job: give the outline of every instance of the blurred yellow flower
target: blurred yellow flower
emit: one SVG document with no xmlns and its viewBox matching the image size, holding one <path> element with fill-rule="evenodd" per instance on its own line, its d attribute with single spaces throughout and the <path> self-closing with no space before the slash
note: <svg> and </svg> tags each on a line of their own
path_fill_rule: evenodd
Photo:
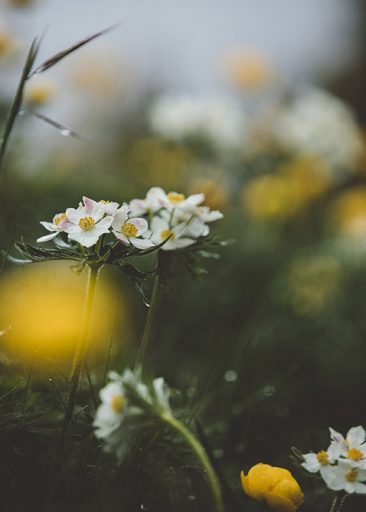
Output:
<svg viewBox="0 0 366 512">
<path fill-rule="evenodd" d="M 269 84 L 274 81 L 275 75 L 273 70 L 269 62 L 265 56 L 256 50 L 252 49 L 236 49 L 228 51 L 224 61 L 224 68 L 230 80 L 237 86 L 248 91 L 256 90 L 268 85 Z"/>
<path fill-rule="evenodd" d="M 246 476 L 242 470 L 241 475 L 241 481 L 244 492 L 250 497 L 258 501 L 265 501 L 271 509 L 280 512 L 295 512 L 302 503 L 304 498 L 300 486 L 290 472 L 283 468 L 275 467 L 265 464 L 259 463 L 251 468 Z"/>
<path fill-rule="evenodd" d="M 332 204 L 328 213 L 328 219 L 331 227 L 339 231 L 344 234 L 350 235 L 356 237 L 363 237 L 366 233 L 366 187 L 358 187 L 346 191 L 339 195 Z"/>
<path fill-rule="evenodd" d="M 21 359 L 30 359 L 36 351 L 41 359 L 50 357 L 57 360 L 67 360 L 72 357 L 79 336 L 83 313 L 86 276 L 73 273 L 69 268 L 70 262 L 66 264 L 52 262 L 33 265 L 10 272 L 3 278 L 0 290 L 0 325 L 10 328 L 2 339 L 9 355 Z M 126 320 L 128 316 L 123 299 L 101 274 L 98 284 L 94 308 L 97 314 L 93 315 L 93 320 L 90 332 L 90 347 L 94 350 L 103 349 L 110 338 L 113 329 L 115 313 L 118 309 L 118 320 Z"/>
<path fill-rule="evenodd" d="M 130 154 L 131 166 L 135 175 L 146 185 L 153 185 L 157 183 L 166 188 L 178 188 L 185 170 L 188 168 L 191 157 L 189 151 L 179 145 L 152 138 L 144 138 L 136 141 L 131 148 Z"/>
<path fill-rule="evenodd" d="M 229 202 L 229 195 L 226 187 L 222 180 L 212 178 L 208 178 L 204 179 L 193 180 L 192 184 L 189 188 L 191 193 L 194 193 L 198 190 L 205 194 L 205 204 L 212 209 L 221 211 L 225 209 Z"/>
<path fill-rule="evenodd" d="M 42 77 L 33 77 L 27 85 L 25 91 L 24 98 L 26 103 L 32 106 L 39 106 L 49 102 L 53 98 L 56 93 L 57 88 L 55 84 L 52 80 Z"/>
<path fill-rule="evenodd" d="M 18 46 L 15 38 L 5 27 L 1 26 L 0 27 L 0 59 L 6 57 L 12 53 L 17 47 Z"/>
<path fill-rule="evenodd" d="M 291 303 L 296 312 L 303 315 L 312 315 L 321 314 L 325 307 L 338 296 L 343 276 L 341 265 L 332 255 L 321 255 L 303 257 L 297 258 L 290 266 L 287 277 L 289 295 Z"/>
<path fill-rule="evenodd" d="M 297 213 L 309 203 L 327 191 L 331 182 L 330 177 L 330 169 L 324 161 L 316 158 L 308 157 L 298 157 L 278 167 L 273 174 L 262 176 L 253 180 L 246 185 L 242 194 L 243 206 L 251 217 L 264 220 L 279 220 L 286 219 Z"/>
</svg>

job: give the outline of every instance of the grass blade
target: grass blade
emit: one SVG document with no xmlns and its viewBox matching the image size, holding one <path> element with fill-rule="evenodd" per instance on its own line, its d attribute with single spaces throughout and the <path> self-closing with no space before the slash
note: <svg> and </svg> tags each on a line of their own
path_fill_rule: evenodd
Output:
<svg viewBox="0 0 366 512">
<path fill-rule="evenodd" d="M 0 157 L 0 171 L 2 166 L 4 157 L 9 139 L 14 125 L 14 123 L 21 108 L 23 97 L 23 93 L 25 85 L 35 61 L 39 50 L 40 40 L 39 38 L 35 38 L 32 43 L 24 66 L 19 84 L 12 104 L 6 120 L 3 135 L 1 140 Z"/>
<path fill-rule="evenodd" d="M 39 66 L 33 71 L 29 77 L 43 72 L 47 70 L 55 65 L 69 55 L 80 48 L 84 46 L 95 39 L 105 34 L 115 28 L 118 24 L 111 26 L 88 37 L 78 42 L 65 50 L 59 52 L 48 59 Z"/>
</svg>

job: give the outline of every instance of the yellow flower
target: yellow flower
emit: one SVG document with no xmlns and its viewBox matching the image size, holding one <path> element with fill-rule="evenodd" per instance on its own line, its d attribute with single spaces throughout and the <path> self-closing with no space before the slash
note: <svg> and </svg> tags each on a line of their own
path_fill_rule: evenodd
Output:
<svg viewBox="0 0 366 512">
<path fill-rule="evenodd" d="M 242 470 L 241 475 L 241 480 L 243 489 L 246 494 L 257 501 L 265 501 L 271 509 L 280 512 L 295 512 L 303 501 L 303 495 L 300 486 L 289 471 L 283 468 L 275 467 L 265 464 L 259 463 L 251 468 L 246 476 Z"/>
<path fill-rule="evenodd" d="M 228 77 L 237 86 L 248 91 L 256 90 L 262 88 L 270 83 L 274 81 L 275 75 L 273 70 L 269 62 L 264 55 L 253 49 L 233 49 L 226 56 L 224 63 Z"/>
<path fill-rule="evenodd" d="M 329 224 L 338 231 L 344 234 L 352 236 L 356 238 L 363 237 L 366 232 L 366 189 L 363 185 L 363 187 L 352 188 L 344 192 L 338 196 L 331 206 L 328 214 Z"/>
<path fill-rule="evenodd" d="M 25 101 L 29 104 L 34 106 L 38 106 L 47 103 L 52 99 L 56 92 L 56 87 L 53 81 L 44 78 L 39 77 L 35 77 L 30 81 L 25 90 Z"/>
</svg>

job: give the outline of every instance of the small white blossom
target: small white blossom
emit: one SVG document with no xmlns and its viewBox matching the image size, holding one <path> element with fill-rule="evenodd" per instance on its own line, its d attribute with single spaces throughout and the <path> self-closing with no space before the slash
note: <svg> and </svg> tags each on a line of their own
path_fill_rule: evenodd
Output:
<svg viewBox="0 0 366 512">
<path fill-rule="evenodd" d="M 322 450 L 322 451 L 316 453 L 312 453 L 304 454 L 303 457 L 305 461 L 301 465 L 308 471 L 312 473 L 316 473 L 320 471 L 321 477 L 327 471 L 327 467 L 336 463 L 339 458 L 341 451 L 338 445 L 331 444 L 326 451 Z"/>
<path fill-rule="evenodd" d="M 182 222 L 172 226 L 168 219 L 160 217 L 154 217 L 151 222 L 150 228 L 152 233 L 151 239 L 157 246 L 166 240 L 166 242 L 162 247 L 163 250 L 171 250 L 182 249 L 191 245 L 201 236 L 208 236 L 208 228 L 201 220 L 196 218 L 189 222 Z"/>
<path fill-rule="evenodd" d="M 163 189 L 159 187 L 152 187 L 147 193 L 145 199 L 132 199 L 129 205 L 130 207 L 130 212 L 133 217 L 146 214 L 150 215 L 155 213 L 163 207 L 167 207 L 168 203 L 167 196 Z"/>
<path fill-rule="evenodd" d="M 331 428 L 330 429 L 332 445 L 336 447 L 339 452 L 339 455 L 349 460 L 350 463 L 363 469 L 366 469 L 366 433 L 362 426 L 358 426 L 356 427 L 352 427 L 348 432 L 345 438 L 338 432 Z"/>
<path fill-rule="evenodd" d="M 106 215 L 114 215 L 117 211 L 119 207 L 119 205 L 117 202 L 113 202 L 108 200 L 102 200 L 98 202 L 84 196 L 83 199 L 84 204 L 87 209 L 91 212 L 93 211 L 99 206 Z"/>
<path fill-rule="evenodd" d="M 117 239 L 119 239 L 122 243 L 126 244 L 130 243 L 134 246 L 140 249 L 145 249 L 153 246 L 154 245 L 152 241 L 146 238 L 141 238 L 148 233 L 148 222 L 142 218 L 128 217 L 129 206 L 124 205 L 118 210 L 117 210 L 113 218 L 112 227 L 113 232 Z"/>
<path fill-rule="evenodd" d="M 105 211 L 104 206 L 94 201 L 92 203 L 88 198 L 84 198 L 84 205 L 80 205 L 78 209 L 70 208 L 66 209 L 66 215 L 69 221 L 69 223 L 64 230 L 68 235 L 70 240 L 73 240 L 88 248 L 96 244 L 102 234 L 108 233 L 114 217 L 110 215 L 105 216 Z"/>
<path fill-rule="evenodd" d="M 361 494 L 366 494 L 366 485 L 361 482 L 366 482 L 366 470 L 355 468 L 350 461 L 340 460 L 336 466 L 327 466 L 325 470 L 323 471 L 322 476 L 327 486 L 334 491 L 344 491 L 350 494 L 354 493 Z"/>
<path fill-rule="evenodd" d="M 37 242 L 40 243 L 49 241 L 53 239 L 58 235 L 65 230 L 69 223 L 66 213 L 59 213 L 54 216 L 52 222 L 41 221 L 40 223 L 46 230 L 50 232 L 50 234 L 41 237 L 37 239 Z"/>
</svg>

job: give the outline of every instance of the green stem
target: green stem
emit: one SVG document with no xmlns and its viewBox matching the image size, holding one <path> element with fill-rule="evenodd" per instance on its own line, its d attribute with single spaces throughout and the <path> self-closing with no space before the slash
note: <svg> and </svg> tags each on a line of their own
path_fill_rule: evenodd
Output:
<svg viewBox="0 0 366 512">
<path fill-rule="evenodd" d="M 98 275 L 99 271 L 99 267 L 93 266 L 89 266 L 89 271 L 87 284 L 82 327 L 79 340 L 76 349 L 73 362 L 70 380 L 70 386 L 66 404 L 64 420 L 62 429 L 62 433 L 65 434 L 69 428 L 72 417 L 76 399 L 80 376 L 86 353 L 88 341 L 91 319 L 93 305 Z"/>
<path fill-rule="evenodd" d="M 159 273 L 158 271 L 154 278 L 152 294 L 149 308 L 146 319 L 144 330 L 139 349 L 136 359 L 135 363 L 135 367 L 139 366 L 143 367 L 146 355 L 148 344 L 151 336 L 151 332 L 154 320 L 156 314 L 158 301 L 159 283 Z"/>
<path fill-rule="evenodd" d="M 162 419 L 175 430 L 180 433 L 192 449 L 204 468 L 209 483 L 211 488 L 215 505 L 214 512 L 223 512 L 224 510 L 221 489 L 217 476 L 203 446 L 188 429 L 185 425 L 171 415 L 169 414 L 163 414 Z"/>
</svg>

